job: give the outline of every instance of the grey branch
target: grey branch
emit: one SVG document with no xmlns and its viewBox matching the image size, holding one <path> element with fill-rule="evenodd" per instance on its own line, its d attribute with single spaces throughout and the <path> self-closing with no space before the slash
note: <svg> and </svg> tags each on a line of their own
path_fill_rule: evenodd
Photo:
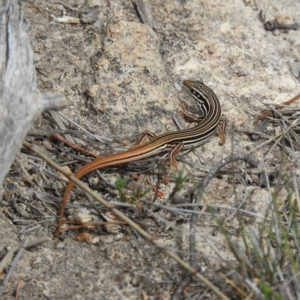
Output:
<svg viewBox="0 0 300 300">
<path fill-rule="evenodd" d="M 35 68 L 33 58 L 34 56 L 31 42 L 27 33 L 27 25 L 23 15 L 22 5 L 22 1 L 12 0 L 1 1 L 0 8 L 0 74 L 1 78 L 0 87 L 0 164 L 1 171 L 0 176 L 0 183 L 2 183 L 7 172 L 15 157 L 16 153 L 20 150 L 23 140 L 31 126 L 43 111 L 51 109 L 60 109 L 67 104 L 65 97 L 59 94 L 47 92 L 43 94 L 39 90 L 37 85 Z"/>
</svg>

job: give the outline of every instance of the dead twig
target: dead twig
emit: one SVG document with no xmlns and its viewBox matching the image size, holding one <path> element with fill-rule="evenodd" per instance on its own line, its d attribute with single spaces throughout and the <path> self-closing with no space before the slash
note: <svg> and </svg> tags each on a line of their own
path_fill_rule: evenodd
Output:
<svg viewBox="0 0 300 300">
<path fill-rule="evenodd" d="M 65 131 L 66 129 L 66 128 L 60 117 L 62 117 L 55 111 L 50 111 L 50 113 L 60 130 L 61 130 Z M 73 137 L 69 134 L 65 134 L 66 138 L 69 142 L 74 144 L 74 141 Z"/>
<path fill-rule="evenodd" d="M 115 140 L 111 139 L 105 137 L 90 133 L 90 132 L 72 120 L 60 112 L 58 112 L 58 114 L 77 127 L 88 136 L 95 140 L 100 141 L 98 142 L 106 143 L 114 141 Z"/>
<path fill-rule="evenodd" d="M 290 129 L 295 127 L 300 124 L 299 119 L 300 121 L 300 118 L 299 118 L 295 120 L 294 120 L 288 128 L 281 133 L 278 134 L 273 137 L 272 137 L 266 141 L 261 144 L 256 146 L 255 148 L 256 149 L 251 152 L 251 153 L 255 152 L 260 148 L 271 142 L 279 137 L 280 137 L 286 134 Z M 277 141 L 276 143 L 278 143 Z"/>
<path fill-rule="evenodd" d="M 8 281 L 8 280 L 12 274 L 13 271 L 21 257 L 24 251 L 28 244 L 29 240 L 27 239 L 25 239 L 25 240 L 19 248 L 19 250 L 16 256 L 13 261 L 11 266 L 6 276 L 2 282 L 0 286 L 0 295 L 1 295 Z"/>
<path fill-rule="evenodd" d="M 53 133 L 53 136 L 57 139 L 68 145 L 73 148 L 86 154 L 92 156 L 96 158 L 100 158 L 102 156 L 99 156 L 85 149 L 80 146 L 75 144 L 64 138 L 59 134 L 57 133 Z"/>
<path fill-rule="evenodd" d="M 279 105 L 274 108 L 277 110 L 282 109 L 285 105 L 289 105 L 294 102 L 300 98 L 300 94 L 298 94 L 298 95 L 287 101 L 282 104 L 284 105 Z M 266 118 L 267 117 L 272 114 L 272 110 L 269 110 L 265 112 L 260 116 L 259 115 L 258 120 L 262 120 Z"/>
<path fill-rule="evenodd" d="M 0 263 L 0 274 L 4 270 L 11 260 L 16 251 L 17 251 L 20 249 L 21 245 L 20 244 L 11 248 L 7 254 L 5 256 Z M 43 238 L 36 239 L 28 242 L 25 248 L 30 248 L 38 245 L 45 242 L 49 241 L 51 239 L 48 237 L 41 237 Z"/>
</svg>

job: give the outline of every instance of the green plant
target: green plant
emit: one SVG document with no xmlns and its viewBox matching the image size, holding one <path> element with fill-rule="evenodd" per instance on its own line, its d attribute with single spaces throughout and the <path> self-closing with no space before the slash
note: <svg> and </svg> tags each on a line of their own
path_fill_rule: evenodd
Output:
<svg viewBox="0 0 300 300">
<path fill-rule="evenodd" d="M 124 177 L 117 176 L 115 183 L 116 189 L 118 190 L 119 194 L 118 200 L 121 202 L 125 202 L 126 201 L 126 197 L 127 195 L 125 189 L 127 182 L 129 178 L 128 176 L 124 176 Z"/>
<path fill-rule="evenodd" d="M 183 187 L 184 182 L 187 180 L 188 176 L 188 175 L 183 176 L 183 172 L 184 171 L 180 170 L 176 173 L 177 172 L 172 172 L 172 176 L 175 184 L 175 186 L 173 190 L 173 193 L 175 193 L 181 190 Z"/>
</svg>

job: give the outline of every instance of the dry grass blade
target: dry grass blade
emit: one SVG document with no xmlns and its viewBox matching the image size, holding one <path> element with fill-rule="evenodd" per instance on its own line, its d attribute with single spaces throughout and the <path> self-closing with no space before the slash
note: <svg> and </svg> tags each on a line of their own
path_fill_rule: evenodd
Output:
<svg viewBox="0 0 300 300">
<path fill-rule="evenodd" d="M 57 113 L 64 118 L 72 124 L 79 128 L 82 131 L 88 136 L 100 142 L 112 142 L 113 140 L 108 138 L 97 135 L 91 133 L 87 130 L 69 118 L 65 116 L 65 115 L 60 112 Z"/>
</svg>

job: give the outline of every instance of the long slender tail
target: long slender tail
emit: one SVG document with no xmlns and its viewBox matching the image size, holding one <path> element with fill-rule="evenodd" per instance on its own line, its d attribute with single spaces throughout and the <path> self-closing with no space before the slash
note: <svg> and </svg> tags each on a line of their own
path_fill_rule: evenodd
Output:
<svg viewBox="0 0 300 300">
<path fill-rule="evenodd" d="M 73 176 L 79 179 L 85 175 L 97 169 L 108 167 L 113 165 L 117 165 L 115 157 L 116 157 L 116 154 L 114 154 L 104 157 L 98 158 L 88 163 L 78 170 Z M 65 211 L 65 207 L 71 191 L 75 184 L 74 182 L 70 180 L 67 185 L 65 189 L 64 195 L 61 203 L 60 212 L 58 223 L 57 232 L 57 238 L 59 237 L 62 221 Z M 125 161 L 121 163 L 126 163 L 126 161 Z"/>
</svg>

